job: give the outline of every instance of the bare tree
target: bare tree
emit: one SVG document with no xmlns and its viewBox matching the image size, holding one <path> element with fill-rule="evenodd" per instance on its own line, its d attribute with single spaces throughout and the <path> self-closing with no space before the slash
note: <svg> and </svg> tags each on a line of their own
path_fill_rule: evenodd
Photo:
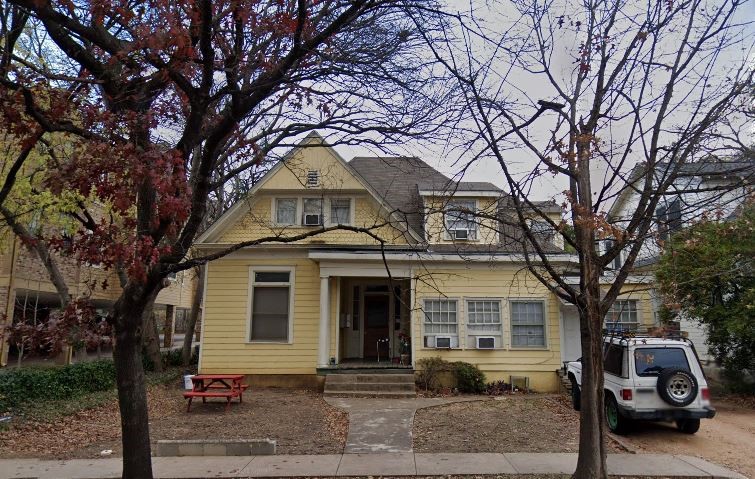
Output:
<svg viewBox="0 0 755 479">
<path fill-rule="evenodd" d="M 431 134 L 440 122 L 445 85 L 435 82 L 431 68 L 418 52 L 422 45 L 407 15 L 410 9 L 428 6 L 428 2 L 389 0 L 259 0 L 248 2 L 201 0 L 139 3 L 90 1 L 66 2 L 12 0 L 6 2 L 24 14 L 53 60 L 40 65 L 15 54 L 7 42 L 2 52 L 8 73 L 0 79 L 6 116 L 31 125 L 43 133 L 63 132 L 72 136 L 70 156 L 48 162 L 48 187 L 55 195 L 69 190 L 107 205 L 107 214 L 100 218 L 84 210 L 76 215 L 81 225 L 70 243 L 70 254 L 117 271 L 123 290 L 110 315 L 116 337 L 115 358 L 124 451 L 123 477 L 152 478 L 145 384 L 141 358 L 143 312 L 150 309 L 168 274 L 184 270 L 242 247 L 238 245 L 207 257 L 185 259 L 205 220 L 212 196 L 221 202 L 233 188 L 228 186 L 264 162 L 279 147 L 291 145 L 299 134 L 318 127 L 334 134 L 332 144 L 343 138 L 386 146 L 409 134 Z M 293 242 L 303 238 L 274 235 L 257 241 Z M 308 237 L 329 229 L 307 232 Z"/>
<path fill-rule="evenodd" d="M 754 48 L 740 19 L 742 2 L 666 1 L 645 3 L 593 0 L 572 4 L 552 1 L 516 0 L 509 2 L 491 2 L 486 8 L 447 19 L 445 42 L 427 41 L 438 59 L 455 78 L 464 95 L 467 118 L 459 124 L 462 149 L 476 154 L 463 160 L 465 165 L 491 157 L 500 167 L 509 191 L 501 222 L 516 227 L 512 239 L 519 242 L 529 272 L 563 300 L 576 305 L 580 315 L 583 373 L 579 460 L 574 478 L 606 478 L 603 407 L 605 400 L 603 386 L 603 318 L 620 293 L 647 239 L 654 237 L 655 210 L 666 194 L 672 194 L 685 166 L 713 154 L 725 158 L 747 147 L 740 140 L 746 111 L 751 107 L 752 68 L 746 63 Z M 563 243 L 575 251 L 579 264 L 570 268 L 549 260 L 553 244 L 532 227 L 533 218 L 563 238 Z M 563 192 L 550 198 L 563 207 L 563 220 L 554 221 L 543 203 L 534 200 L 537 186 L 550 182 L 563 185 Z M 637 199 L 622 216 L 608 217 L 606 213 L 617 197 L 630 190 Z M 607 272 L 618 257 L 621 265 L 610 273 L 610 285 L 601 291 Z M 614 240 L 609 248 L 598 248 L 603 238 Z M 415 23 L 420 30 L 424 22 L 419 15 Z"/>
</svg>

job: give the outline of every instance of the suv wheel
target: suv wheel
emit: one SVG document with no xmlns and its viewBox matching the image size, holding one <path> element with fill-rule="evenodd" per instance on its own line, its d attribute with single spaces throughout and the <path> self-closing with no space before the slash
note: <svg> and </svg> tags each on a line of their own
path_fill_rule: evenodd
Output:
<svg viewBox="0 0 755 479">
<path fill-rule="evenodd" d="M 660 371 L 657 382 L 657 389 L 660 396 L 665 402 L 672 406 L 679 407 L 683 407 L 688 405 L 693 402 L 697 395 L 698 391 L 698 386 L 696 378 L 689 370 L 681 368 L 667 368 Z"/>
<path fill-rule="evenodd" d="M 682 432 L 688 434 L 695 434 L 699 430 L 700 426 L 700 419 L 680 419 L 676 421 L 677 428 Z"/>
<path fill-rule="evenodd" d="M 570 377 L 571 385 L 571 396 L 573 409 L 580 412 L 581 404 L 581 395 L 580 391 L 579 386 L 573 376 Z"/>
<path fill-rule="evenodd" d="M 605 408 L 604 406 L 606 424 L 611 432 L 620 435 L 626 434 L 629 430 L 630 420 L 621 415 L 616 401 L 612 394 L 606 392 L 605 403 Z"/>
</svg>

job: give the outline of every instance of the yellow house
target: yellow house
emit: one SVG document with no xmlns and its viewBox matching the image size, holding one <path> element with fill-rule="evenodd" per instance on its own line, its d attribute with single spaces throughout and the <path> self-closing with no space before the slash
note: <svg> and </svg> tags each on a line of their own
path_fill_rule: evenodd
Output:
<svg viewBox="0 0 755 479">
<path fill-rule="evenodd" d="M 576 310 L 562 302 L 526 270 L 517 234 L 500 221 L 506 195 L 492 183 L 454 182 L 415 157 L 355 158 L 347 162 L 313 133 L 287 155 L 248 194 L 213 225 L 198 241 L 199 255 L 220 251 L 232 245 L 266 238 L 264 243 L 249 245 L 210 263 L 207 268 L 199 372 L 204 373 L 238 372 L 252 376 L 255 384 L 321 384 L 324 375 L 342 368 L 413 368 L 421 358 L 439 356 L 450 361 L 467 361 L 480 367 L 490 381 L 523 375 L 535 391 L 556 391 L 562 361 L 579 358 L 579 331 Z M 628 288 L 612 317 L 631 327 L 653 322 L 646 292 Z M 552 241 L 550 260 L 567 268 L 577 260 Z M 560 218 L 560 209 L 552 205 L 553 218 Z M 324 229 L 328 231 L 308 237 L 302 236 Z"/>
</svg>

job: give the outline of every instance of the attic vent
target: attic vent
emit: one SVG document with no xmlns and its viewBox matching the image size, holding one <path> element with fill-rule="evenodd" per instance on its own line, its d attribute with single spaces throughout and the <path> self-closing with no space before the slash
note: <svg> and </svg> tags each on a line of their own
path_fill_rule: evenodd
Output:
<svg viewBox="0 0 755 479">
<path fill-rule="evenodd" d="M 318 187 L 320 183 L 320 179 L 319 170 L 308 170 L 306 180 L 306 187 L 311 188 Z"/>
</svg>

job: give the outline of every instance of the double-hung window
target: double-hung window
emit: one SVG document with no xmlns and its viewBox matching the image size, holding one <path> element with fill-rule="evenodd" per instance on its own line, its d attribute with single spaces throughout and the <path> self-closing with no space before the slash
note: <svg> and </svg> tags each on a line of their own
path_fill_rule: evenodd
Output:
<svg viewBox="0 0 755 479">
<path fill-rule="evenodd" d="M 458 325 L 457 300 L 435 299 L 428 299 L 424 301 L 424 331 L 425 347 L 453 348 L 458 347 Z"/>
<path fill-rule="evenodd" d="M 450 200 L 446 206 L 445 211 L 445 226 L 448 238 L 454 240 L 473 240 L 477 239 L 477 225 L 475 220 L 476 208 L 476 200 Z"/>
<path fill-rule="evenodd" d="M 320 198 L 303 198 L 303 207 L 302 224 L 305 226 L 319 226 L 323 224 L 322 218 L 323 206 L 323 200 Z"/>
<path fill-rule="evenodd" d="M 290 342 L 291 320 L 291 308 L 293 271 L 289 269 L 269 270 L 252 270 L 251 278 L 252 282 L 251 300 L 250 341 L 271 342 Z"/>
<path fill-rule="evenodd" d="M 348 198 L 334 198 L 330 200 L 330 224 L 336 224 L 347 225 L 351 224 L 351 200 Z"/>
<path fill-rule="evenodd" d="M 499 300 L 475 300 L 467 300 L 467 332 L 468 338 L 467 347 L 490 349 L 491 337 L 493 345 L 492 348 L 500 348 L 502 345 L 502 326 L 501 303 Z"/>
<path fill-rule="evenodd" d="M 511 341 L 512 347 L 538 347 L 543 348 L 546 346 L 545 335 L 545 320 L 544 303 L 541 301 L 522 301 L 519 300 L 510 302 L 511 312 Z"/>
<path fill-rule="evenodd" d="M 637 329 L 638 323 L 638 319 L 637 300 L 616 300 L 611 306 L 605 317 L 605 328 L 609 331 L 632 331 Z"/>
<path fill-rule="evenodd" d="M 276 198 L 276 224 L 283 225 L 295 225 L 297 222 L 297 208 L 298 200 L 295 198 Z"/>
</svg>

